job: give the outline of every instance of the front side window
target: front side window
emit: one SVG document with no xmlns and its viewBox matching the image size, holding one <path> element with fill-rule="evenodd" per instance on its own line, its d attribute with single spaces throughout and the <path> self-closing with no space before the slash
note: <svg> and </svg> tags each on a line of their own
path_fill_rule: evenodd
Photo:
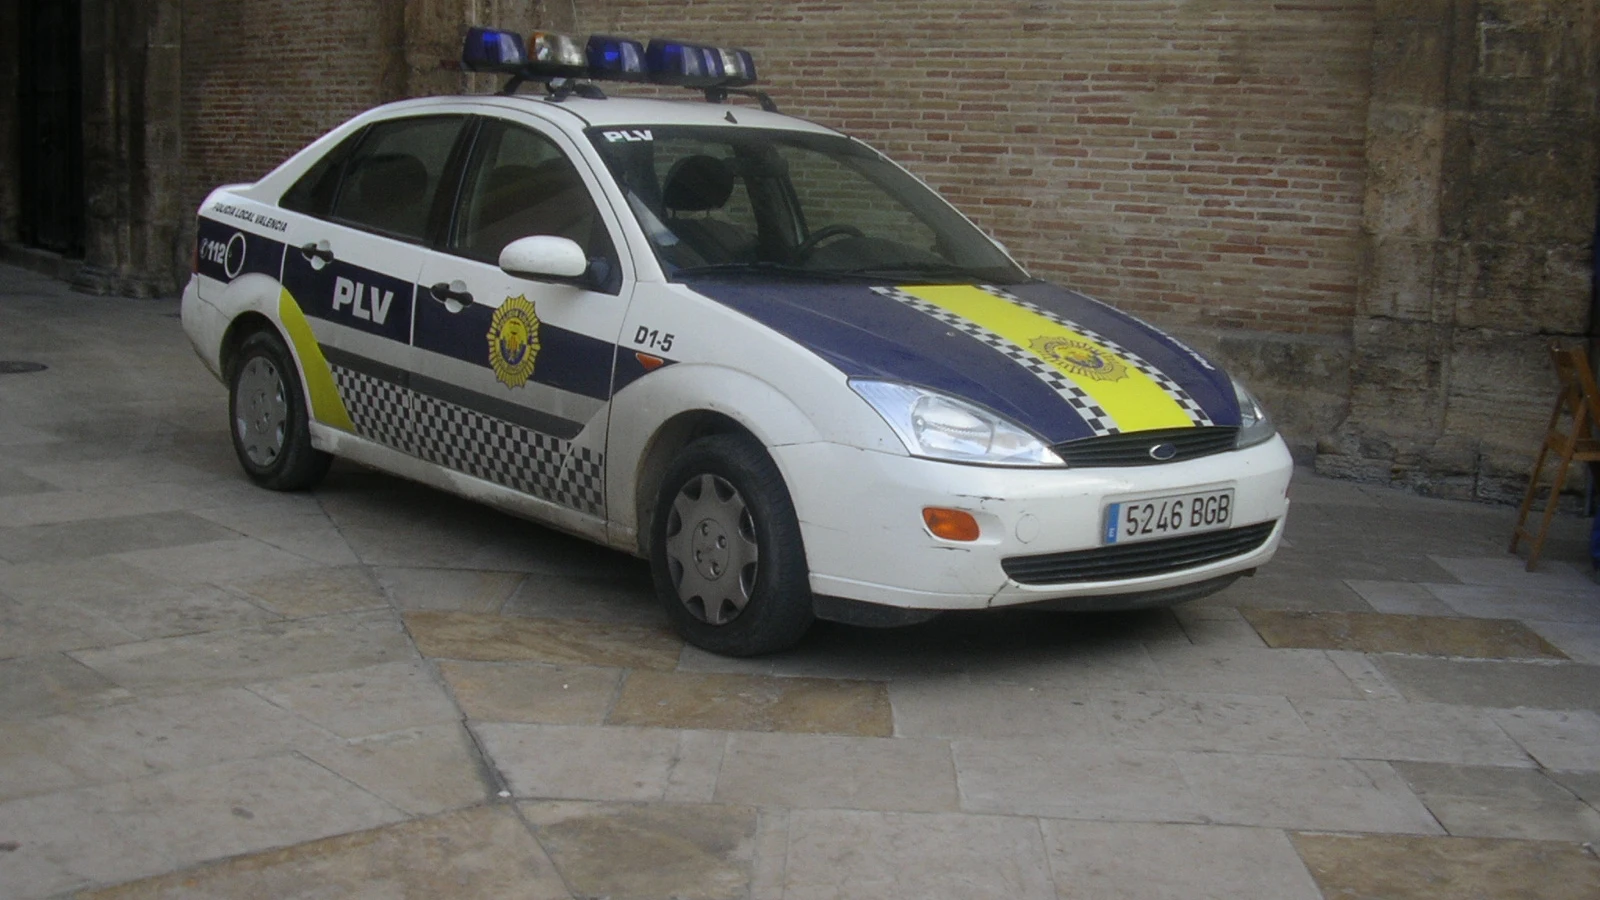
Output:
<svg viewBox="0 0 1600 900">
<path fill-rule="evenodd" d="M 553 141 L 527 128 L 492 120 L 485 123 L 476 140 L 455 217 L 455 227 L 447 246 L 454 252 L 483 262 L 496 263 L 504 246 L 520 238 L 538 235 L 564 236 L 578 243 L 589 257 L 613 258 L 610 240 L 587 186 L 573 163 Z"/>
<path fill-rule="evenodd" d="M 865 146 L 838 135 L 736 127 L 690 126 L 590 129 L 589 136 L 619 184 L 668 275 L 678 281 L 708 274 L 753 272 L 902 281 L 1009 284 L 1028 277 L 990 240 L 927 187 Z"/>
<path fill-rule="evenodd" d="M 457 116 L 435 116 L 382 122 L 369 127 L 345 165 L 329 215 L 332 219 L 368 230 L 420 243 L 427 238 L 434 201 L 464 120 Z"/>
</svg>

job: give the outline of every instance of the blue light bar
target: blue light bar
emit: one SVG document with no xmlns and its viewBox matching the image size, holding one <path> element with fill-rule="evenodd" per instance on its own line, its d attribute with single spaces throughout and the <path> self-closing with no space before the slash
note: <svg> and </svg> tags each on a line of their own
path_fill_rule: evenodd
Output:
<svg viewBox="0 0 1600 900">
<path fill-rule="evenodd" d="M 520 34 L 502 30 L 474 27 L 469 29 L 463 44 L 462 67 L 471 71 L 498 72 L 517 72 L 528 63 L 526 47 Z"/>
<path fill-rule="evenodd" d="M 648 77 L 645 68 L 645 49 L 641 43 L 628 39 L 594 34 L 587 42 L 586 52 L 591 78 L 620 81 L 645 81 Z"/>
<path fill-rule="evenodd" d="M 511 94 L 527 79 L 553 84 L 570 79 L 645 81 L 707 90 L 708 99 L 724 100 L 730 90 L 740 89 L 757 81 L 753 57 L 748 51 L 677 41 L 652 39 L 647 48 L 638 41 L 596 34 L 582 46 L 571 36 L 550 32 L 534 32 L 526 38 L 515 32 L 477 27 L 468 29 L 462 50 L 462 67 L 468 71 L 499 72 L 513 76 L 504 91 Z M 589 88 L 559 88 L 584 94 Z"/>
</svg>

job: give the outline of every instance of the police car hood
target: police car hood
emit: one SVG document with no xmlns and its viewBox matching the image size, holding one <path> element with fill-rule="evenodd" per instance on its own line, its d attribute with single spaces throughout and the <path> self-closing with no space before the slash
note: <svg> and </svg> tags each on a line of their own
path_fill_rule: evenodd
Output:
<svg viewBox="0 0 1600 900">
<path fill-rule="evenodd" d="M 802 281 L 778 283 L 719 278 L 694 280 L 688 287 L 790 338 L 851 377 L 881 379 L 929 388 L 991 409 L 1053 444 L 1121 432 L 1214 425 L 1238 426 L 1241 415 L 1228 377 L 1221 369 L 1167 335 L 1082 294 L 1041 282 L 999 288 L 963 285 L 889 287 Z"/>
</svg>

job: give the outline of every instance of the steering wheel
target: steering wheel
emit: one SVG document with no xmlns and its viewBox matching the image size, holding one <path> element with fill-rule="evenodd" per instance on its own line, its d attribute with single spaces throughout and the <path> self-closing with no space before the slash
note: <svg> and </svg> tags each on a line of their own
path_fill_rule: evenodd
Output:
<svg viewBox="0 0 1600 900">
<path fill-rule="evenodd" d="M 823 242 L 835 237 L 846 236 L 857 238 L 864 238 L 864 233 L 859 229 L 849 224 L 830 224 L 812 232 L 809 237 L 796 247 L 794 254 L 795 262 L 802 262 L 809 258 Z"/>
</svg>

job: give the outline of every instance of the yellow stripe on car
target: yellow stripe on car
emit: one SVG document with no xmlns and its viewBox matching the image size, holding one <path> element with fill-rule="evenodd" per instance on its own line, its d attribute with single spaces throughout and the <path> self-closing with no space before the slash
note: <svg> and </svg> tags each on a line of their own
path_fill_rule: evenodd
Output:
<svg viewBox="0 0 1600 900">
<path fill-rule="evenodd" d="M 1190 427 L 1196 423 L 1169 392 L 1130 362 L 1100 343 L 1056 321 L 975 286 L 962 285 L 906 286 L 901 291 L 960 317 L 1032 353 L 1088 394 L 1115 422 L 1119 431 Z"/>
<path fill-rule="evenodd" d="M 329 365 L 321 352 L 310 326 L 292 295 L 284 288 L 280 293 L 279 318 L 294 348 L 301 365 L 307 390 L 311 400 L 312 418 L 321 423 L 354 433 L 355 428 L 335 385 Z"/>
</svg>

